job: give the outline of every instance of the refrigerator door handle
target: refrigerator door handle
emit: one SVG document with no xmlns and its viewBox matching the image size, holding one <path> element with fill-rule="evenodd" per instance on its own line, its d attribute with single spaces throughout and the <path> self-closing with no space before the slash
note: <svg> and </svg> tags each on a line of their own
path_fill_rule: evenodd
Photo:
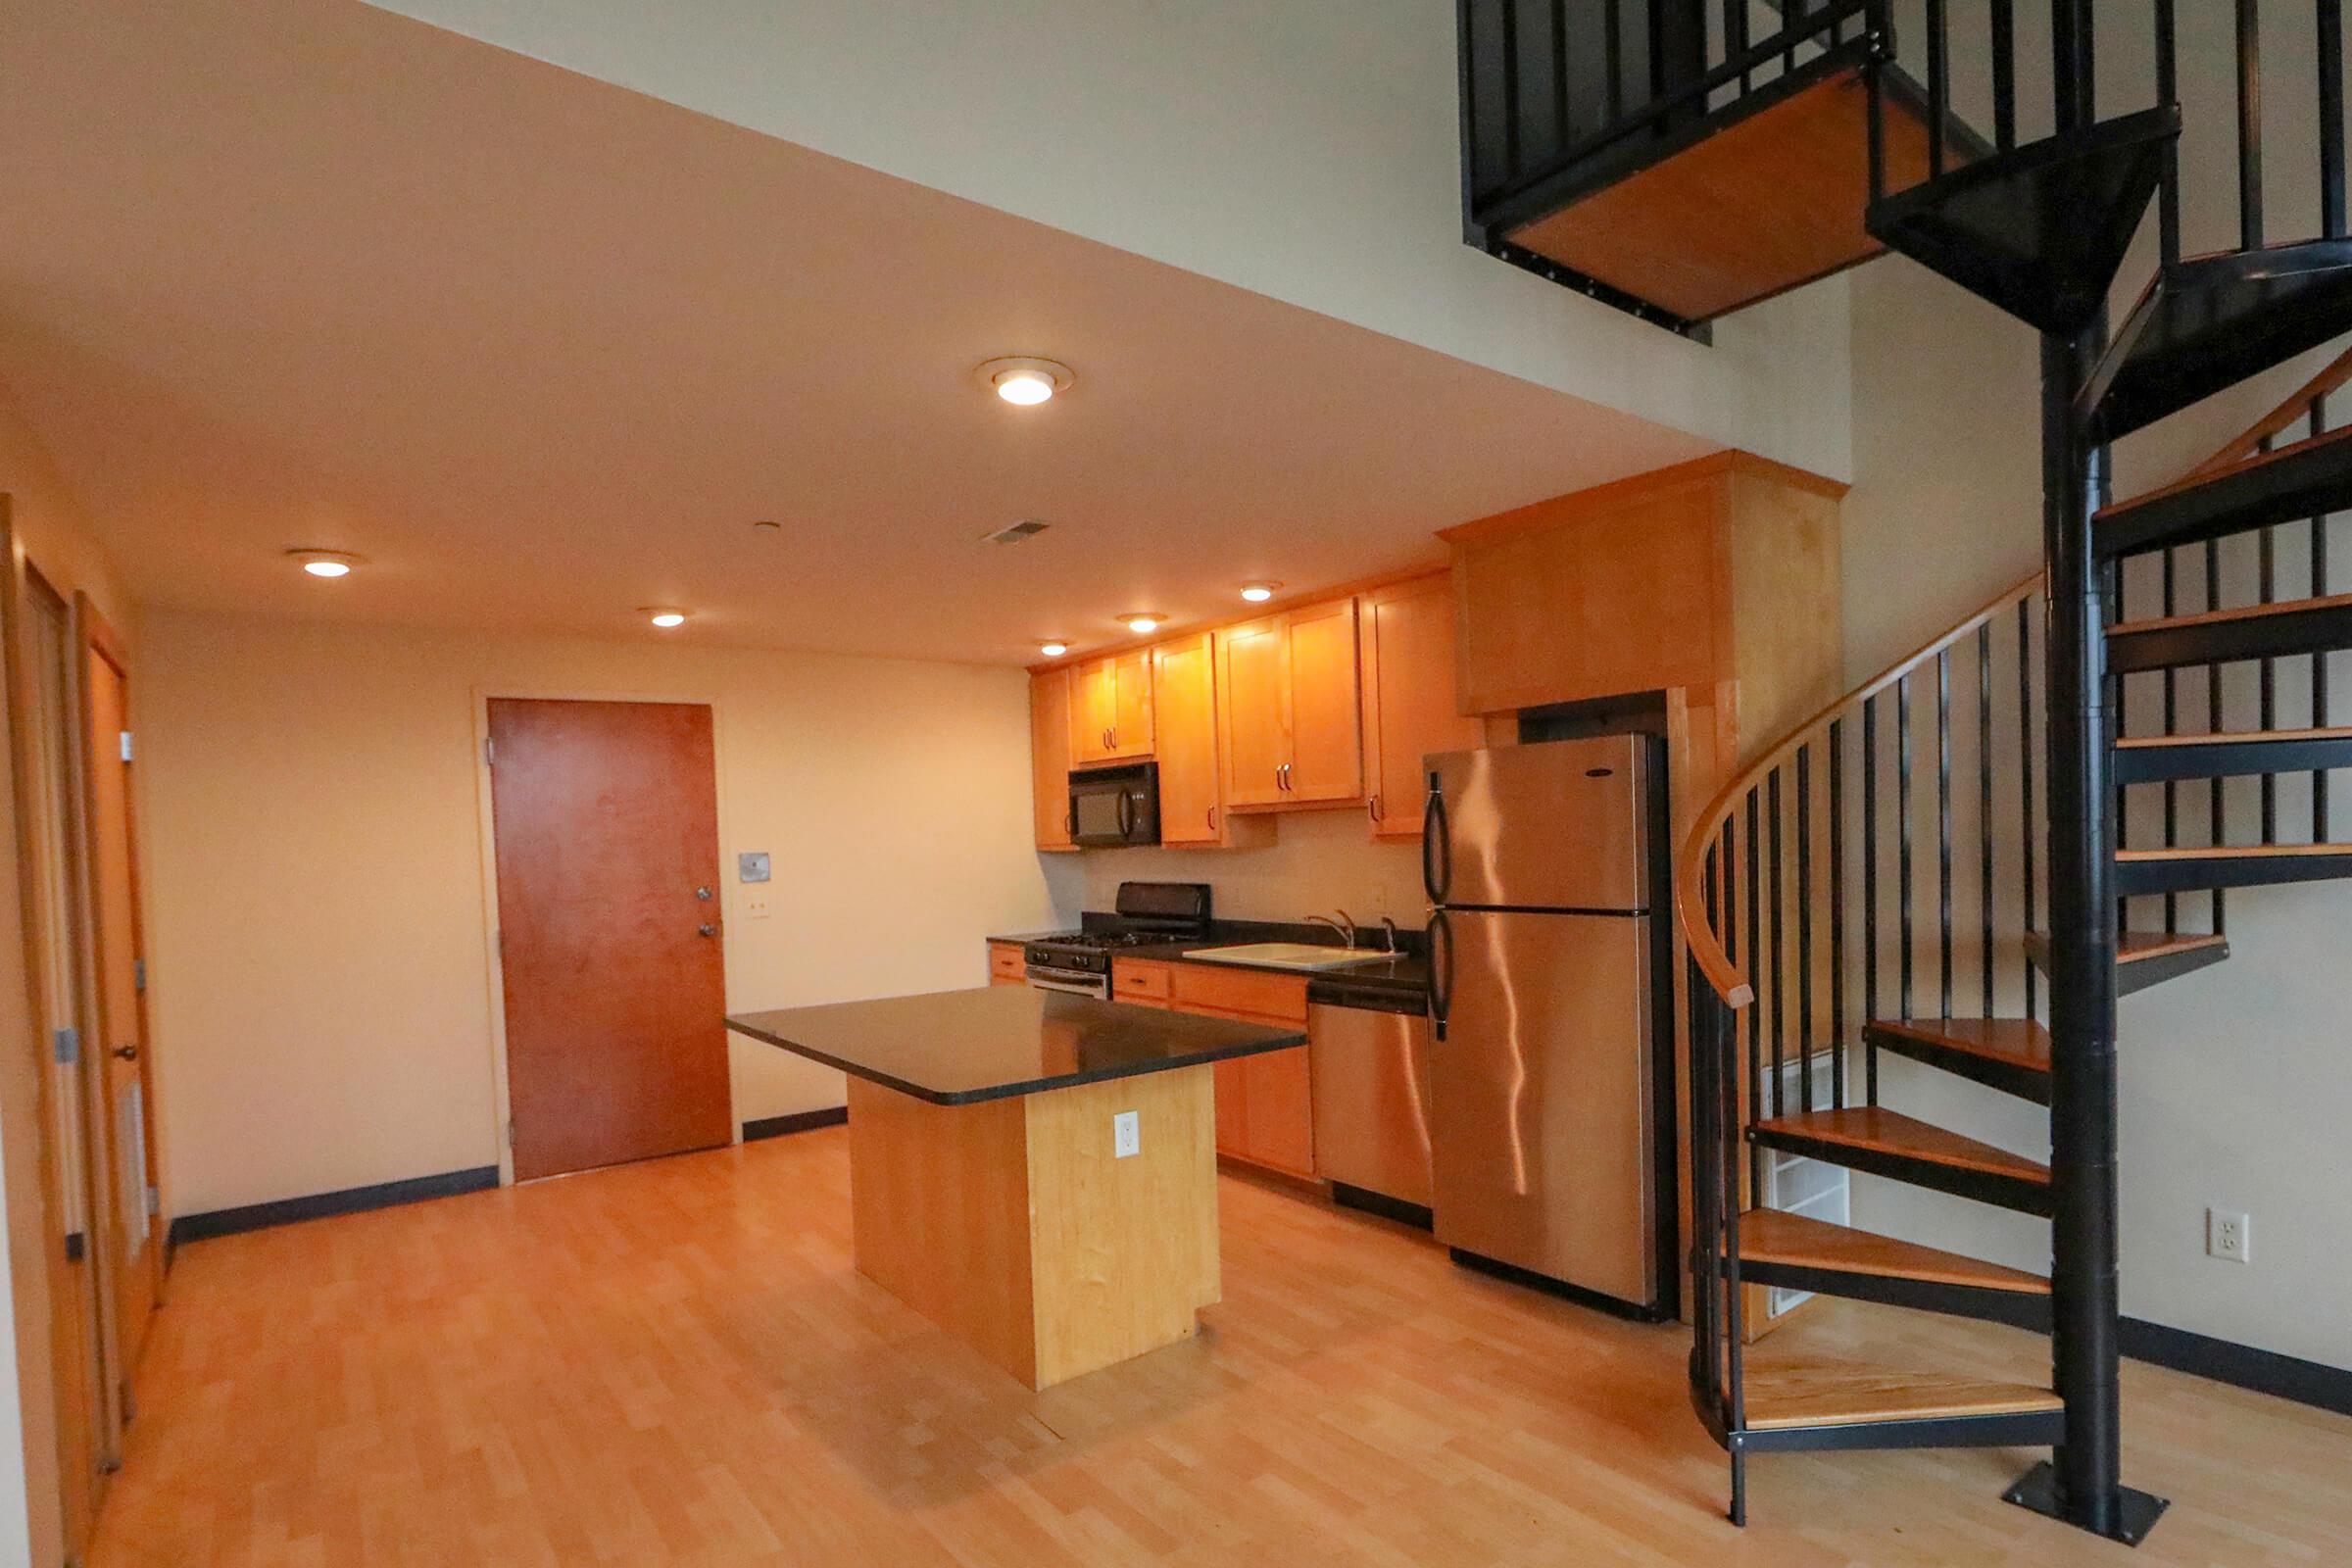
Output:
<svg viewBox="0 0 2352 1568">
<path fill-rule="evenodd" d="M 1425 800 L 1422 845 L 1422 869 L 1426 894 L 1432 906 L 1443 905 L 1450 879 L 1450 847 L 1446 840 L 1448 827 L 1444 800 L 1436 773 L 1428 774 L 1428 788 Z"/>
<path fill-rule="evenodd" d="M 1433 1040 L 1440 1043 L 1446 1040 L 1453 989 L 1455 953 L 1449 919 L 1443 908 L 1434 908 L 1430 911 L 1427 934 L 1431 956 L 1431 980 L 1430 1003 Z"/>
</svg>

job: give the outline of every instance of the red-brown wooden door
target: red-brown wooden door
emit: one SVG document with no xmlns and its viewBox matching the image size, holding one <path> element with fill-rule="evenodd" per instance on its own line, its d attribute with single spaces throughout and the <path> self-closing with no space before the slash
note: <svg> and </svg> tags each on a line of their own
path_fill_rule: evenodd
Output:
<svg viewBox="0 0 2352 1568">
<path fill-rule="evenodd" d="M 711 710 L 702 705 L 497 699 L 488 703 L 493 814 L 514 1176 L 522 1180 L 725 1144 L 732 1134 L 724 1003 Z"/>
</svg>

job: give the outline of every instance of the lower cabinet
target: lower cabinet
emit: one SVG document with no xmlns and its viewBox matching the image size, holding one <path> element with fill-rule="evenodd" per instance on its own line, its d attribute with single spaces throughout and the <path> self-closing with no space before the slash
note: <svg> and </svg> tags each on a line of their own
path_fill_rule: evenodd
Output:
<svg viewBox="0 0 2352 1568">
<path fill-rule="evenodd" d="M 1215 1067 L 1215 1116 L 1218 1152 L 1293 1176 L 1314 1177 L 1311 1073 L 1307 1051 L 1300 1049 L 1263 1054 L 1219 1063 Z M 1168 964 L 1170 1004 L 1178 1010 L 1232 1018 L 1275 1028 L 1302 1030 L 1306 1019 L 1305 980 L 1296 976 L 1179 962 Z"/>
<path fill-rule="evenodd" d="M 1018 944 L 992 942 L 988 944 L 989 981 L 991 986 L 1027 985 L 1024 949 Z"/>
</svg>

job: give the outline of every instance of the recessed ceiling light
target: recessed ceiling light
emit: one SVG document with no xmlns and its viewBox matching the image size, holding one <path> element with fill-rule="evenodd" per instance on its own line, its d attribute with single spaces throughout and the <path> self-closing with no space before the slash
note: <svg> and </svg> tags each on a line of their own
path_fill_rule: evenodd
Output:
<svg viewBox="0 0 2352 1568">
<path fill-rule="evenodd" d="M 639 612 L 646 614 L 654 626 L 666 629 L 681 625 L 688 619 L 688 612 L 679 609 L 668 607 L 643 607 Z"/>
<path fill-rule="evenodd" d="M 980 382 L 1004 401 L 1019 406 L 1033 406 L 1044 403 L 1072 384 L 1075 376 L 1068 367 L 1051 360 L 1017 356 L 993 359 L 978 367 L 975 373 Z"/>
<path fill-rule="evenodd" d="M 1258 582 L 1245 585 L 1240 591 L 1241 597 L 1246 601 L 1253 603 L 1262 603 L 1271 600 L 1283 584 L 1276 582 Z"/>
<path fill-rule="evenodd" d="M 330 579 L 347 576 L 364 559 L 348 552 L 303 548 L 286 551 L 287 556 L 299 564 L 304 571 L 316 577 Z"/>
<path fill-rule="evenodd" d="M 1048 658 L 1058 658 L 1068 652 L 1068 646 L 1065 641 L 1058 639 L 1049 639 L 1039 645 L 1042 653 Z"/>
<path fill-rule="evenodd" d="M 1132 612 L 1120 617 L 1130 631 L 1140 635 L 1147 635 L 1158 629 L 1164 618 L 1156 612 Z"/>
</svg>

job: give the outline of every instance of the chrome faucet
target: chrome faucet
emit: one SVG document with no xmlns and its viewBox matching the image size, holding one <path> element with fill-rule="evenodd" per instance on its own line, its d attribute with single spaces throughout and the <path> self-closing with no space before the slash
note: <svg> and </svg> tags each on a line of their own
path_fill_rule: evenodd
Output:
<svg viewBox="0 0 2352 1568">
<path fill-rule="evenodd" d="M 1393 956 L 1398 952 L 1399 944 L 1399 929 L 1396 922 L 1391 917 L 1384 914 L 1381 918 L 1384 932 L 1387 953 Z"/>
<path fill-rule="evenodd" d="M 1337 918 L 1322 915 L 1310 916 L 1306 923 L 1326 925 L 1342 936 L 1345 948 L 1352 950 L 1356 947 L 1357 927 L 1345 910 L 1336 910 Z"/>
</svg>

